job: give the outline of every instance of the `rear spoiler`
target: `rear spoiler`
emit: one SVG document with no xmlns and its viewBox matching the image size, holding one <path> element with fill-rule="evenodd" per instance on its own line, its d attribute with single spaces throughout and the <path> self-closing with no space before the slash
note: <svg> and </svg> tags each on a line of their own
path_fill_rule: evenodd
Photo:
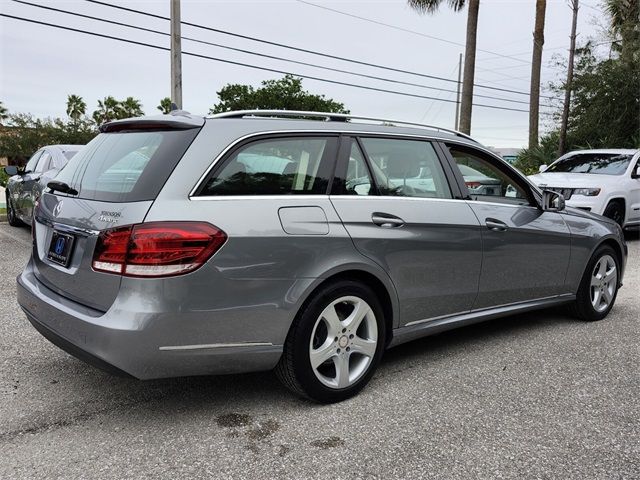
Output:
<svg viewBox="0 0 640 480">
<path fill-rule="evenodd" d="M 137 117 L 109 122 L 104 124 L 99 127 L 100 133 L 106 133 L 128 131 L 151 130 L 184 130 L 197 128 L 201 128 L 205 122 L 205 118 L 189 114 L 187 112 L 177 111 L 170 114 L 164 115 Z"/>
</svg>

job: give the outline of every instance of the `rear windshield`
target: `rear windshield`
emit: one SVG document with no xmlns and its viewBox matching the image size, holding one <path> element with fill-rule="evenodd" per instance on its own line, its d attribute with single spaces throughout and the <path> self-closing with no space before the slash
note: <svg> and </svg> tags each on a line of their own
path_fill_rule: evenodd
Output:
<svg viewBox="0 0 640 480">
<path fill-rule="evenodd" d="M 200 129 L 188 130 L 119 132 L 100 134 L 68 162 L 66 166 L 56 178 L 78 191 L 78 198 L 112 202 L 131 202 L 155 199 L 165 182 Z"/>
<path fill-rule="evenodd" d="M 623 175 L 632 160 L 632 155 L 625 154 L 601 153 L 586 153 L 584 154 L 576 154 L 556 162 L 547 169 L 547 172 L 560 172 L 619 175 Z"/>
</svg>

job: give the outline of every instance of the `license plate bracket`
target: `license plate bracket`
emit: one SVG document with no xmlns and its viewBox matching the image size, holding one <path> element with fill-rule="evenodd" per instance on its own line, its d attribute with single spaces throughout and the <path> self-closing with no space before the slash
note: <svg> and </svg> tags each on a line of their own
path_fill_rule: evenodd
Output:
<svg viewBox="0 0 640 480">
<path fill-rule="evenodd" d="M 52 236 L 50 245 L 47 254 L 48 261 L 49 260 L 64 267 L 68 267 L 71 257 L 73 246 L 75 242 L 75 238 L 73 235 L 54 230 Z"/>
</svg>

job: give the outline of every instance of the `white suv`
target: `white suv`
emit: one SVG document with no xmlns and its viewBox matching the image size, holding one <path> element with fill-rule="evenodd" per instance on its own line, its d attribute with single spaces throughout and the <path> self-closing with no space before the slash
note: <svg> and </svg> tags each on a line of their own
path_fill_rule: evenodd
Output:
<svg viewBox="0 0 640 480">
<path fill-rule="evenodd" d="M 611 218 L 623 227 L 640 224 L 640 150 L 623 149 L 576 150 L 565 154 L 549 166 L 542 165 L 538 174 L 528 177 L 539 187 L 561 193 L 564 197 L 567 205 L 590 211 Z"/>
</svg>

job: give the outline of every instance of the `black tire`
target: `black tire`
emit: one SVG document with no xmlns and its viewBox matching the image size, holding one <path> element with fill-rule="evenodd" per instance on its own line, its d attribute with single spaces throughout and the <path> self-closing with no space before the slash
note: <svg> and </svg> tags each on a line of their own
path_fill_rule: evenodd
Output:
<svg viewBox="0 0 640 480">
<path fill-rule="evenodd" d="M 622 227 L 624 222 L 624 206 L 621 202 L 617 200 L 613 200 L 608 204 L 602 215 L 613 220 L 617 223 Z"/>
<path fill-rule="evenodd" d="M 7 220 L 10 226 L 17 227 L 23 226 L 25 224 L 17 218 L 14 207 L 8 195 L 6 196 L 7 216 Z"/>
<path fill-rule="evenodd" d="M 373 375 L 382 356 L 385 345 L 385 325 L 383 309 L 373 290 L 364 284 L 350 280 L 340 280 L 334 283 L 323 286 L 302 306 L 291 327 L 285 343 L 282 356 L 275 370 L 276 375 L 283 384 L 294 393 L 302 397 L 321 403 L 333 403 L 342 401 L 355 395 L 364 388 Z M 339 298 L 347 296 L 355 296 L 365 301 L 371 308 L 375 317 L 375 323 L 377 327 L 377 344 L 375 352 L 366 370 L 354 383 L 345 388 L 334 388 L 326 386 L 317 378 L 311 365 L 309 346 L 316 322 L 326 307 Z"/>
<path fill-rule="evenodd" d="M 620 261 L 617 254 L 613 248 L 607 245 L 603 245 L 596 249 L 589 262 L 581 280 L 575 300 L 569 307 L 570 314 L 579 319 L 585 321 L 596 321 L 601 320 L 606 317 L 615 304 L 620 282 Z M 616 283 L 611 301 L 606 309 L 602 311 L 597 311 L 594 307 L 591 300 L 591 279 L 598 261 L 606 255 L 608 255 L 613 258 L 616 268 Z"/>
</svg>

